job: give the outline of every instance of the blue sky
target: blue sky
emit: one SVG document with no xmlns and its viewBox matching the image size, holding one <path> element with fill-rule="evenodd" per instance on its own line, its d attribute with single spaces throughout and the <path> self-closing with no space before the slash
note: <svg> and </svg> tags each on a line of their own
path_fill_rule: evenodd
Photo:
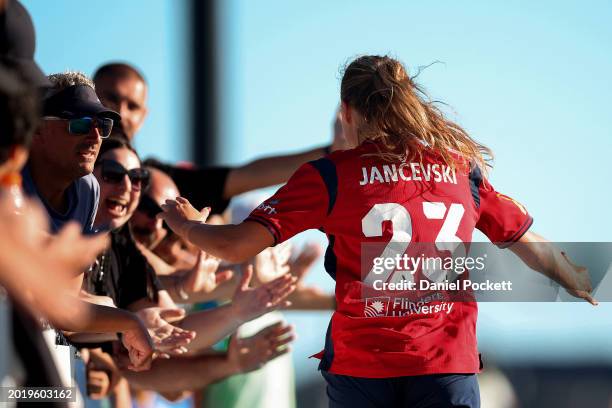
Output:
<svg viewBox="0 0 612 408">
<path fill-rule="evenodd" d="M 433 97 L 451 105 L 448 113 L 478 140 L 492 148 L 497 156 L 491 179 L 497 189 L 523 202 L 535 218 L 534 230 L 554 241 L 612 241 L 610 154 L 612 150 L 610 102 L 612 62 L 612 5 L 607 1 L 548 1 L 534 2 L 448 1 L 426 2 L 392 1 L 336 1 L 220 0 L 220 80 L 223 141 L 220 162 L 240 164 L 263 154 L 293 151 L 328 142 L 331 138 L 331 122 L 338 100 L 340 68 L 354 56 L 367 53 L 391 54 L 404 62 L 411 72 L 434 61 L 442 61 L 423 71 L 418 80 Z M 99 3 L 73 0 L 56 1 L 24 0 L 34 19 L 38 34 L 37 60 L 48 73 L 71 68 L 91 73 L 101 62 L 118 59 L 133 62 L 143 70 L 150 83 L 150 116 L 136 143 L 142 153 L 172 160 L 187 159 L 191 156 L 184 142 L 187 120 L 185 95 L 190 86 L 184 75 L 189 56 L 184 37 L 185 2 L 166 0 L 105 1 L 102 8 Z M 582 304 L 488 305 L 481 306 L 480 335 L 482 348 L 511 356 L 537 356 L 548 350 L 549 357 L 572 354 L 581 358 L 596 358 L 588 350 L 607 350 L 612 360 L 608 337 L 612 329 L 612 307 L 606 304 L 594 309 Z M 326 316 L 292 315 L 307 327 L 297 350 L 302 365 L 305 353 L 318 351 L 326 325 Z M 310 279 L 329 288 L 333 286 L 319 266 Z M 315 233 L 308 233 L 297 241 L 321 238 Z"/>
</svg>

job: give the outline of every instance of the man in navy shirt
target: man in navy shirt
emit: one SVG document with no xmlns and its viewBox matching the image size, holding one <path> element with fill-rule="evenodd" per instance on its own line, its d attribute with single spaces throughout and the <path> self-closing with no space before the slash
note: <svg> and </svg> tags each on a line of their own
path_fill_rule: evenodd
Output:
<svg viewBox="0 0 612 408">
<path fill-rule="evenodd" d="M 33 138 L 29 160 L 23 171 L 23 186 L 27 194 L 39 199 L 49 214 L 52 232 L 57 232 L 66 222 L 73 220 L 82 225 L 84 234 L 92 233 L 99 197 L 99 185 L 92 173 L 100 147 L 102 138 L 108 137 L 114 122 L 120 121 L 120 116 L 115 112 L 103 106 L 96 95 L 93 82 L 83 74 L 78 72 L 68 72 L 49 76 L 52 86 L 46 93 L 43 103 L 43 119 Z"/>
</svg>

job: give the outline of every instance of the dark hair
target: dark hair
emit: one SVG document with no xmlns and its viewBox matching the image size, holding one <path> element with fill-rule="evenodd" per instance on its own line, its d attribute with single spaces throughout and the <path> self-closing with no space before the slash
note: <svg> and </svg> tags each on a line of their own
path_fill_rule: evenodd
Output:
<svg viewBox="0 0 612 408">
<path fill-rule="evenodd" d="M 100 150 L 96 160 L 96 165 L 102 160 L 101 157 L 107 152 L 112 150 L 125 148 L 129 150 L 135 154 L 138 158 L 140 160 L 139 156 L 135 149 L 131 145 L 128 140 L 117 135 L 111 132 L 111 136 L 103 141 L 100 147 Z"/>
<path fill-rule="evenodd" d="M 446 118 L 437 106 L 429 99 L 425 93 L 408 75 L 403 65 L 398 61 L 388 56 L 368 56 L 358 57 L 345 68 L 341 84 L 341 100 L 357 111 L 362 117 L 357 126 L 359 141 L 372 140 L 378 142 L 381 149 L 379 156 L 386 160 L 420 160 L 425 150 L 431 150 L 440 155 L 447 164 L 453 167 L 460 163 L 471 162 L 484 169 L 488 158 L 493 155 L 490 150 L 472 139 L 462 127 Z"/>
<path fill-rule="evenodd" d="M 94 83 L 96 83 L 102 78 L 106 76 L 110 76 L 122 78 L 130 77 L 135 77 L 141 81 L 145 84 L 147 83 L 143 75 L 138 69 L 131 65 L 126 63 L 118 62 L 111 62 L 113 63 L 108 63 L 101 66 L 94 72 L 93 79 Z"/>
<path fill-rule="evenodd" d="M 40 118 L 40 95 L 37 89 L 23 82 L 20 78 L 17 73 L 0 67 L 0 163 L 4 163 L 8 158 L 11 147 L 15 146 L 30 147 L 32 136 L 38 125 Z"/>
</svg>

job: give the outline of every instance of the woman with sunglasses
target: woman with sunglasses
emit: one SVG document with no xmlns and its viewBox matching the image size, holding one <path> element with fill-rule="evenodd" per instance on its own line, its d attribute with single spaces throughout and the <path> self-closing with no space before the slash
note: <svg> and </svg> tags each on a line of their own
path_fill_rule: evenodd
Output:
<svg viewBox="0 0 612 408">
<path fill-rule="evenodd" d="M 476 227 L 501 247 L 508 247 L 518 241 L 525 243 L 538 242 L 542 245 L 514 245 L 510 248 L 528 265 L 558 282 L 572 294 L 593 303 L 589 274 L 572 266 L 560 251 L 529 230 L 533 220 L 522 205 L 494 190 L 483 175 L 489 150 L 476 142 L 458 125 L 450 121 L 421 90 L 398 60 L 385 56 L 363 56 L 352 61 L 345 69 L 340 88 L 342 132 L 351 148 L 302 166 L 278 192 L 259 206 L 246 221 L 239 225 L 215 226 L 203 224 L 202 215 L 183 198 L 166 202 L 160 215 L 174 231 L 214 256 L 239 262 L 308 229 L 319 229 L 327 234 L 329 241 L 325 265 L 327 271 L 336 281 L 337 308 L 331 320 L 321 358 L 320 368 L 328 384 L 327 389 L 331 407 L 478 407 L 480 403 L 476 375 L 480 369 L 476 338 L 476 302 L 448 301 L 446 292 L 376 292 L 372 280 L 378 279 L 385 283 L 408 279 L 389 266 L 378 275 L 367 260 L 362 264 L 363 249 L 378 245 L 374 258 L 392 262 L 395 254 L 421 255 L 410 252 L 421 243 L 433 243 L 427 249 L 435 257 L 451 256 L 468 245 Z M 454 271 L 421 269 L 415 272 L 412 283 L 437 280 L 438 276 L 461 280 Z M 405 298 L 414 301 L 417 310 L 401 302 Z"/>
</svg>

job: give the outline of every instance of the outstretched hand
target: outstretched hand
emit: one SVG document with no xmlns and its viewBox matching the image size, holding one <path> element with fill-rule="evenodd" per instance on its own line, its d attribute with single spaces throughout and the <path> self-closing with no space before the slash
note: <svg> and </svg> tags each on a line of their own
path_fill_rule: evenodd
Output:
<svg viewBox="0 0 612 408">
<path fill-rule="evenodd" d="M 248 265 L 236 290 L 232 299 L 232 307 L 234 307 L 239 318 L 244 321 L 248 321 L 269 312 L 283 307 L 287 307 L 292 304 L 285 299 L 296 289 L 296 278 L 287 273 L 270 282 L 264 284 L 256 288 L 250 288 L 249 284 L 253 275 L 253 269 L 252 265 Z"/>
<path fill-rule="evenodd" d="M 137 314 L 143 322 L 149 333 L 157 351 L 171 355 L 178 355 L 183 354 L 187 351 L 186 346 L 195 338 L 196 332 L 185 330 L 170 323 L 182 320 L 185 316 L 185 311 L 182 309 L 152 307 L 139 310 Z"/>
<path fill-rule="evenodd" d="M 220 259 L 209 255 L 200 250 L 195 265 L 181 276 L 180 287 L 190 295 L 201 293 L 208 294 L 214 291 L 220 285 L 232 279 L 234 271 L 227 269 L 219 271 Z"/>
<path fill-rule="evenodd" d="M 589 273 L 586 267 L 580 266 L 573 263 L 569 258 L 565 252 L 561 252 L 566 262 L 570 265 L 574 272 L 574 277 L 575 283 L 573 287 L 567 287 L 565 288 L 568 293 L 575 297 L 583 299 L 595 306 L 599 303 L 593 298 L 591 294 L 593 290 Z"/>
<path fill-rule="evenodd" d="M 292 247 L 290 241 L 286 241 L 274 247 L 267 248 L 255 256 L 254 263 L 254 275 L 258 283 L 267 283 L 289 272 L 290 268 L 288 262 L 291 255 Z"/>
<path fill-rule="evenodd" d="M 158 214 L 156 218 L 163 219 L 174 232 L 182 238 L 187 239 L 187 236 L 190 226 L 199 223 L 205 223 L 210 213 L 210 207 L 207 207 L 199 211 L 193 207 L 187 199 L 182 197 L 177 197 L 176 200 L 168 200 L 163 204 L 161 206 L 163 212 Z"/>
<path fill-rule="evenodd" d="M 290 351 L 288 344 L 295 339 L 295 337 L 292 326 L 288 326 L 280 322 L 265 328 L 253 336 L 246 338 L 240 338 L 235 334 L 231 339 L 228 348 L 228 359 L 234 366 L 237 372 L 243 373 L 257 369 L 263 366 L 265 363 Z"/>
<path fill-rule="evenodd" d="M 322 254 L 322 250 L 319 244 L 315 243 L 310 243 L 305 246 L 293 260 L 289 262 L 290 273 L 298 278 L 297 286 L 302 286 L 305 277 Z"/>
</svg>

